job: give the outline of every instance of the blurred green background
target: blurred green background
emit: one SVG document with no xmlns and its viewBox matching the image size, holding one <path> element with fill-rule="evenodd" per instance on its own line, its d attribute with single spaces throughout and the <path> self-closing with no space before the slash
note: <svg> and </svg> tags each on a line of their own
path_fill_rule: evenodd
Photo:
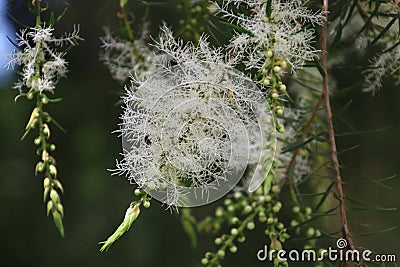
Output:
<svg viewBox="0 0 400 267">
<path fill-rule="evenodd" d="M 60 82 L 55 95 L 64 99 L 60 104 L 48 105 L 49 112 L 68 130 L 67 135 L 53 127 L 52 140 L 58 145 L 55 152 L 60 178 L 66 191 L 62 198 L 66 213 L 65 220 L 66 237 L 60 238 L 51 219 L 46 217 L 42 196 L 42 176 L 34 177 L 34 166 L 37 160 L 32 135 L 24 141 L 19 141 L 34 104 L 24 99 L 14 102 L 17 92 L 10 89 L 16 77 L 0 75 L 0 239 L 0 266 L 200 266 L 199 262 L 205 251 L 216 249 L 211 236 L 201 236 L 198 248 L 191 248 L 190 242 L 182 229 L 178 215 L 172 214 L 154 200 L 149 210 L 143 210 L 138 221 L 134 223 L 133 228 L 106 253 L 99 254 L 97 242 L 104 240 L 120 222 L 127 206 L 133 198 L 133 186 L 123 177 L 111 176 L 107 169 L 114 167 L 115 161 L 121 151 L 121 144 L 117 135 L 110 133 L 117 128 L 121 110 L 117 103 L 121 86 L 112 80 L 108 72 L 98 61 L 98 55 L 103 24 L 116 24 L 117 1 L 81 1 L 71 0 L 68 12 L 57 28 L 58 33 L 69 32 L 74 24 L 81 24 L 81 36 L 86 39 L 68 55 L 69 77 Z M 400 119 L 400 89 L 388 82 L 386 87 L 374 97 L 356 90 L 349 95 L 333 98 L 334 109 L 338 109 L 350 99 L 355 100 L 343 116 L 357 130 L 388 129 L 364 136 L 353 136 L 338 138 L 339 150 L 359 144 L 358 148 L 341 155 L 341 162 L 344 168 L 345 192 L 354 198 L 386 207 L 398 207 L 400 182 L 396 179 L 388 183 L 393 189 L 386 189 L 374 183 L 362 181 L 350 168 L 360 170 L 375 180 L 400 173 Z M 400 221 L 400 212 L 350 211 L 350 226 L 357 232 L 376 232 L 398 225 Z M 256 253 L 266 242 L 264 233 L 260 229 L 250 234 L 245 244 L 240 244 L 238 253 L 227 257 L 224 266 L 269 266 L 256 260 Z M 380 253 L 396 253 L 400 258 L 400 230 L 395 230 L 370 236 L 355 236 L 356 243 Z M 181 15 L 171 6 L 154 6 L 150 12 L 153 31 L 162 19 L 175 25 Z M 26 23 L 32 23 L 33 15 L 25 10 L 25 1 L 14 0 L 6 9 Z M 339 70 L 331 72 L 338 81 L 338 91 L 361 77 L 357 72 Z M 214 204 L 206 207 L 196 208 L 196 213 L 202 215 L 212 212 Z M 59 11 L 63 10 L 63 5 L 50 1 L 51 7 Z M 357 222 L 371 224 L 371 228 L 360 227 Z M 338 218 L 333 218 L 332 223 L 339 223 Z M 2 31 L 2 43 L 6 37 Z M 4 30 L 5 24 L 0 25 Z"/>
</svg>

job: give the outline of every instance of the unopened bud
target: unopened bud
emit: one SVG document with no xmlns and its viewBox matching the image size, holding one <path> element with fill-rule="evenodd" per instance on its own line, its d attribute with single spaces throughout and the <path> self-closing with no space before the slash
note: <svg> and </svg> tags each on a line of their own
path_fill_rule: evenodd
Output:
<svg viewBox="0 0 400 267">
<path fill-rule="evenodd" d="M 48 139 L 50 136 L 50 129 L 48 125 L 47 124 L 43 124 L 43 132 L 46 138 Z"/>
<path fill-rule="evenodd" d="M 43 187 L 46 188 L 49 186 L 51 181 L 50 180 L 47 176 L 43 181 Z"/>
<path fill-rule="evenodd" d="M 265 52 L 265 56 L 268 58 L 270 58 L 274 55 L 273 54 L 272 50 L 269 50 Z"/>
<path fill-rule="evenodd" d="M 35 169 L 35 174 L 36 176 L 38 172 L 43 172 L 45 168 L 45 164 L 41 161 L 40 161 L 36 164 Z"/>
<path fill-rule="evenodd" d="M 57 209 L 60 213 L 63 218 L 64 216 L 64 209 L 62 204 L 60 203 L 57 204 Z"/>
<path fill-rule="evenodd" d="M 274 72 L 278 74 L 279 73 L 281 72 L 281 67 L 277 66 L 276 65 L 273 69 Z"/>
<path fill-rule="evenodd" d="M 57 169 L 54 165 L 50 165 L 49 168 L 50 174 L 54 176 L 55 178 L 57 175 Z"/>
<path fill-rule="evenodd" d="M 42 138 L 38 137 L 34 139 L 34 144 L 36 145 L 40 145 L 41 141 L 41 139 Z"/>
<path fill-rule="evenodd" d="M 149 208 L 151 204 L 150 203 L 149 201 L 144 201 L 143 204 L 144 208 Z"/>
<path fill-rule="evenodd" d="M 56 190 L 52 189 L 50 193 L 50 197 L 53 202 L 58 203 L 60 199 L 58 194 Z"/>
<path fill-rule="evenodd" d="M 54 206 L 52 201 L 51 200 L 47 202 L 47 216 L 48 216 L 50 212 L 53 208 L 53 206 Z"/>
<path fill-rule="evenodd" d="M 46 162 L 49 160 L 49 155 L 47 151 L 45 149 L 42 153 L 42 159 L 45 163 Z"/>
<path fill-rule="evenodd" d="M 64 190 L 63 187 L 60 181 L 56 179 L 54 179 L 53 182 L 55 187 L 58 188 L 63 194 Z"/>
</svg>

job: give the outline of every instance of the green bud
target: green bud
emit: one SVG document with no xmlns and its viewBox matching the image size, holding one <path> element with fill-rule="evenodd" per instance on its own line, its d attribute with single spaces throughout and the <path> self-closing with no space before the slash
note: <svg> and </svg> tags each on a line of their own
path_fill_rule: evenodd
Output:
<svg viewBox="0 0 400 267">
<path fill-rule="evenodd" d="M 56 146 L 53 144 L 50 145 L 50 150 L 53 151 L 57 150 L 56 149 Z"/>
<path fill-rule="evenodd" d="M 215 212 L 216 217 L 220 217 L 223 216 L 224 212 L 224 210 L 220 207 L 218 207 Z"/>
<path fill-rule="evenodd" d="M 247 214 L 251 212 L 252 211 L 252 207 L 250 205 L 246 205 L 248 206 L 245 206 L 244 211 L 245 214 Z"/>
<path fill-rule="evenodd" d="M 149 208 L 151 204 L 150 203 L 149 201 L 144 201 L 143 204 L 144 208 Z"/>
<path fill-rule="evenodd" d="M 250 223 L 247 223 L 246 227 L 248 228 L 246 229 L 253 230 L 255 229 L 255 223 L 253 222 L 248 222 Z"/>
<path fill-rule="evenodd" d="M 60 203 L 57 204 L 57 209 L 61 215 L 63 218 L 64 216 L 64 209 L 62 204 Z"/>
<path fill-rule="evenodd" d="M 269 78 L 264 78 L 262 81 L 265 86 L 269 86 L 270 85 L 270 81 Z"/>
<path fill-rule="evenodd" d="M 271 50 L 269 50 L 265 52 L 265 56 L 268 58 L 271 58 L 273 55 L 273 51 Z"/>
<path fill-rule="evenodd" d="M 62 185 L 60 181 L 56 179 L 54 179 L 53 182 L 54 186 L 59 189 L 63 194 L 64 192 L 64 190 Z"/>
<path fill-rule="evenodd" d="M 275 239 L 271 241 L 271 249 L 275 250 L 277 251 L 282 249 L 282 244 L 277 240 Z"/>
<path fill-rule="evenodd" d="M 34 144 L 36 145 L 40 145 L 41 141 L 41 139 L 42 138 L 38 137 L 34 139 Z"/>
<path fill-rule="evenodd" d="M 312 211 L 311 207 L 306 207 L 305 209 L 305 213 L 308 215 L 309 215 L 313 212 Z"/>
<path fill-rule="evenodd" d="M 43 150 L 42 155 L 42 159 L 45 163 L 46 162 L 49 160 L 49 155 L 47 151 L 45 150 Z"/>
<path fill-rule="evenodd" d="M 59 212 L 55 211 L 54 210 L 52 214 L 53 216 L 53 220 L 59 232 L 62 237 L 64 236 L 64 230 L 62 220 L 62 218 Z"/>
<path fill-rule="evenodd" d="M 237 228 L 232 228 L 230 232 L 232 236 L 233 235 L 235 236 L 238 235 L 239 232 Z"/>
<path fill-rule="evenodd" d="M 57 169 L 54 165 L 50 165 L 49 168 L 49 170 L 50 174 L 54 176 L 55 178 L 57 175 Z"/>
<path fill-rule="evenodd" d="M 42 104 L 47 104 L 49 102 L 47 97 L 45 96 L 44 95 L 41 99 Z"/>
<path fill-rule="evenodd" d="M 35 167 L 35 174 L 36 176 L 38 172 L 43 172 L 45 168 L 45 164 L 44 163 L 40 161 L 40 162 L 37 163 Z"/>
<path fill-rule="evenodd" d="M 315 232 L 315 229 L 311 227 L 309 228 L 308 228 L 306 233 L 307 237 L 311 237 L 314 236 Z"/>
<path fill-rule="evenodd" d="M 239 240 L 237 241 L 241 243 L 245 242 L 246 238 L 244 235 L 240 235 L 242 236 L 239 236 L 237 240 Z"/>
<path fill-rule="evenodd" d="M 45 188 L 44 189 L 43 198 L 43 202 L 45 202 L 49 194 L 50 190 L 50 189 L 51 188 L 47 187 Z"/>
<path fill-rule="evenodd" d="M 204 257 L 201 261 L 202 266 L 203 265 L 207 265 L 209 261 L 205 258 Z"/>
<path fill-rule="evenodd" d="M 273 69 L 273 71 L 277 74 L 279 74 L 281 71 L 281 67 L 277 66 L 276 65 Z"/>
<path fill-rule="evenodd" d="M 220 238 L 216 238 L 214 241 L 215 244 L 217 245 L 221 245 L 222 243 L 222 239 Z"/>
<path fill-rule="evenodd" d="M 298 206 L 294 206 L 292 209 L 294 213 L 299 213 L 300 211 L 300 207 Z"/>
<path fill-rule="evenodd" d="M 239 219 L 237 217 L 233 217 L 231 220 L 231 223 L 234 224 L 238 224 L 239 223 Z"/>
<path fill-rule="evenodd" d="M 224 201 L 224 205 L 229 206 L 232 202 L 232 200 L 230 199 L 225 199 Z"/>
<path fill-rule="evenodd" d="M 217 254 L 220 258 L 224 258 L 225 256 L 225 251 L 223 250 L 218 250 Z"/>
<path fill-rule="evenodd" d="M 50 180 L 47 176 L 43 181 L 43 187 L 46 188 L 49 186 L 51 181 Z"/>
<path fill-rule="evenodd" d="M 54 203 L 58 203 L 60 200 L 59 196 L 56 190 L 52 189 L 50 192 L 50 198 Z"/>
<path fill-rule="evenodd" d="M 50 130 L 49 126 L 45 123 L 43 125 L 43 133 L 47 139 L 50 137 Z"/>
<path fill-rule="evenodd" d="M 34 96 L 35 95 L 31 92 L 29 92 L 26 96 L 28 100 L 32 100 Z"/>
<path fill-rule="evenodd" d="M 271 94 L 271 97 L 276 100 L 279 98 L 279 94 L 275 92 Z"/>
<path fill-rule="evenodd" d="M 47 216 L 48 216 L 53 207 L 53 203 L 51 200 L 47 202 Z"/>
<path fill-rule="evenodd" d="M 236 253 L 237 251 L 237 247 L 233 245 L 233 247 L 232 245 L 229 249 L 231 253 Z"/>
</svg>

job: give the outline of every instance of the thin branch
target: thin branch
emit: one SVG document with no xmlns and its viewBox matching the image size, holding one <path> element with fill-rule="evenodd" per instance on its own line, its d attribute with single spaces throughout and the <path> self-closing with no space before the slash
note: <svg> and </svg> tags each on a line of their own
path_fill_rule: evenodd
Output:
<svg viewBox="0 0 400 267">
<path fill-rule="evenodd" d="M 292 200 L 298 204 L 298 199 L 297 199 L 293 184 L 293 179 L 289 175 L 300 149 L 300 147 L 294 151 L 290 161 L 286 169 L 285 174 L 285 175 L 292 199 Z M 299 142 L 303 142 L 305 138 L 306 138 L 308 134 L 317 115 L 319 109 L 323 101 L 323 98 L 322 93 L 318 101 L 315 105 L 313 112 L 308 120 L 306 125 L 301 134 Z"/>
<path fill-rule="evenodd" d="M 377 26 L 373 23 L 368 14 L 363 8 L 360 3 L 361 2 L 357 1 L 356 7 L 365 22 L 368 22 L 371 29 L 377 31 L 379 30 Z"/>
<path fill-rule="evenodd" d="M 327 46 L 328 24 L 328 14 L 329 0 L 323 0 L 323 10 L 325 15 L 325 19 L 324 23 L 322 27 L 321 38 L 321 55 L 322 67 L 325 74 L 323 78 L 323 82 L 322 93 L 324 105 L 326 113 L 328 130 L 329 136 L 329 141 L 331 153 L 331 158 L 332 164 L 334 171 L 334 178 L 336 186 L 336 192 L 338 196 L 339 200 L 339 207 L 341 219 L 342 229 L 341 228 L 343 237 L 347 240 L 348 248 L 352 250 L 355 250 L 354 242 L 353 242 L 348 225 L 345 203 L 345 197 L 342 185 L 343 181 L 341 175 L 339 162 L 337 154 L 337 149 L 333 124 L 328 82 Z M 348 266 L 348 262 L 342 261 L 340 266 Z M 360 262 L 359 262 L 360 266 L 367 266 Z"/>
</svg>

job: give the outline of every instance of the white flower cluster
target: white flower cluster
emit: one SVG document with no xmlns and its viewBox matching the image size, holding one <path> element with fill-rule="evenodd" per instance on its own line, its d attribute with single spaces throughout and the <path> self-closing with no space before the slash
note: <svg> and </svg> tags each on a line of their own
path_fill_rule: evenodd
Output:
<svg viewBox="0 0 400 267">
<path fill-rule="evenodd" d="M 73 32 L 60 38 L 53 37 L 54 32 L 54 28 L 50 27 L 39 27 L 27 29 L 22 29 L 17 35 L 17 39 L 19 50 L 9 52 L 5 55 L 11 59 L 6 67 L 14 69 L 16 65 L 21 66 L 22 72 L 22 78 L 17 81 L 13 88 L 18 89 L 21 93 L 24 86 L 30 90 L 42 92 L 47 91 L 53 92 L 55 85 L 60 77 L 65 77 L 67 72 L 67 63 L 64 57 L 65 53 L 57 51 L 56 47 L 62 47 L 66 45 L 76 45 L 77 40 L 82 40 L 79 36 L 79 26 L 74 26 Z"/>
<path fill-rule="evenodd" d="M 113 35 L 109 28 L 104 28 L 105 36 L 101 37 L 102 47 L 103 48 L 100 54 L 100 59 L 109 70 L 113 78 L 121 83 L 126 82 L 132 74 L 144 76 L 148 73 L 151 73 L 152 61 L 153 55 L 149 48 L 146 45 L 143 37 L 147 35 L 147 31 L 143 31 L 142 37 L 132 42 Z"/>
<path fill-rule="evenodd" d="M 382 88 L 382 83 L 385 76 L 390 76 L 394 79 L 396 84 L 400 86 L 400 46 L 398 46 L 389 52 L 379 54 L 370 60 L 371 68 L 363 71 L 364 79 L 364 85 L 363 92 L 370 92 L 374 94 Z"/>
<path fill-rule="evenodd" d="M 211 49 L 203 36 L 196 46 L 190 43 L 185 45 L 181 40 L 176 40 L 170 30 L 163 28 L 163 35 L 155 45 L 157 72 L 143 79 L 135 79 L 124 97 L 124 110 L 120 130 L 124 143 L 124 157 L 117 165 L 116 173 L 127 175 L 130 180 L 146 190 L 154 197 L 171 206 L 196 206 L 208 203 L 221 197 L 232 189 L 240 179 L 248 166 L 252 166 L 252 187 L 259 187 L 271 166 L 275 150 L 274 127 L 271 113 L 263 95 L 252 81 L 239 72 L 235 71 L 223 60 L 224 56 L 220 50 Z"/>
<path fill-rule="evenodd" d="M 286 0 L 271 0 L 270 17 L 267 11 L 267 1 L 263 0 L 223 0 L 221 5 L 218 5 L 219 11 L 230 23 L 235 24 L 245 31 L 237 32 L 232 39 L 229 46 L 232 50 L 238 60 L 243 60 L 247 68 L 260 70 L 263 68 L 267 58 L 265 54 L 268 50 L 272 51 L 277 58 L 287 61 L 294 69 L 302 67 L 305 61 L 309 61 L 314 59 L 318 51 L 312 46 L 314 35 L 314 29 L 304 27 L 304 23 L 320 24 L 324 21 L 324 16 L 320 11 L 314 12 L 302 5 L 306 1 L 300 0 L 284 1 Z"/>
</svg>

